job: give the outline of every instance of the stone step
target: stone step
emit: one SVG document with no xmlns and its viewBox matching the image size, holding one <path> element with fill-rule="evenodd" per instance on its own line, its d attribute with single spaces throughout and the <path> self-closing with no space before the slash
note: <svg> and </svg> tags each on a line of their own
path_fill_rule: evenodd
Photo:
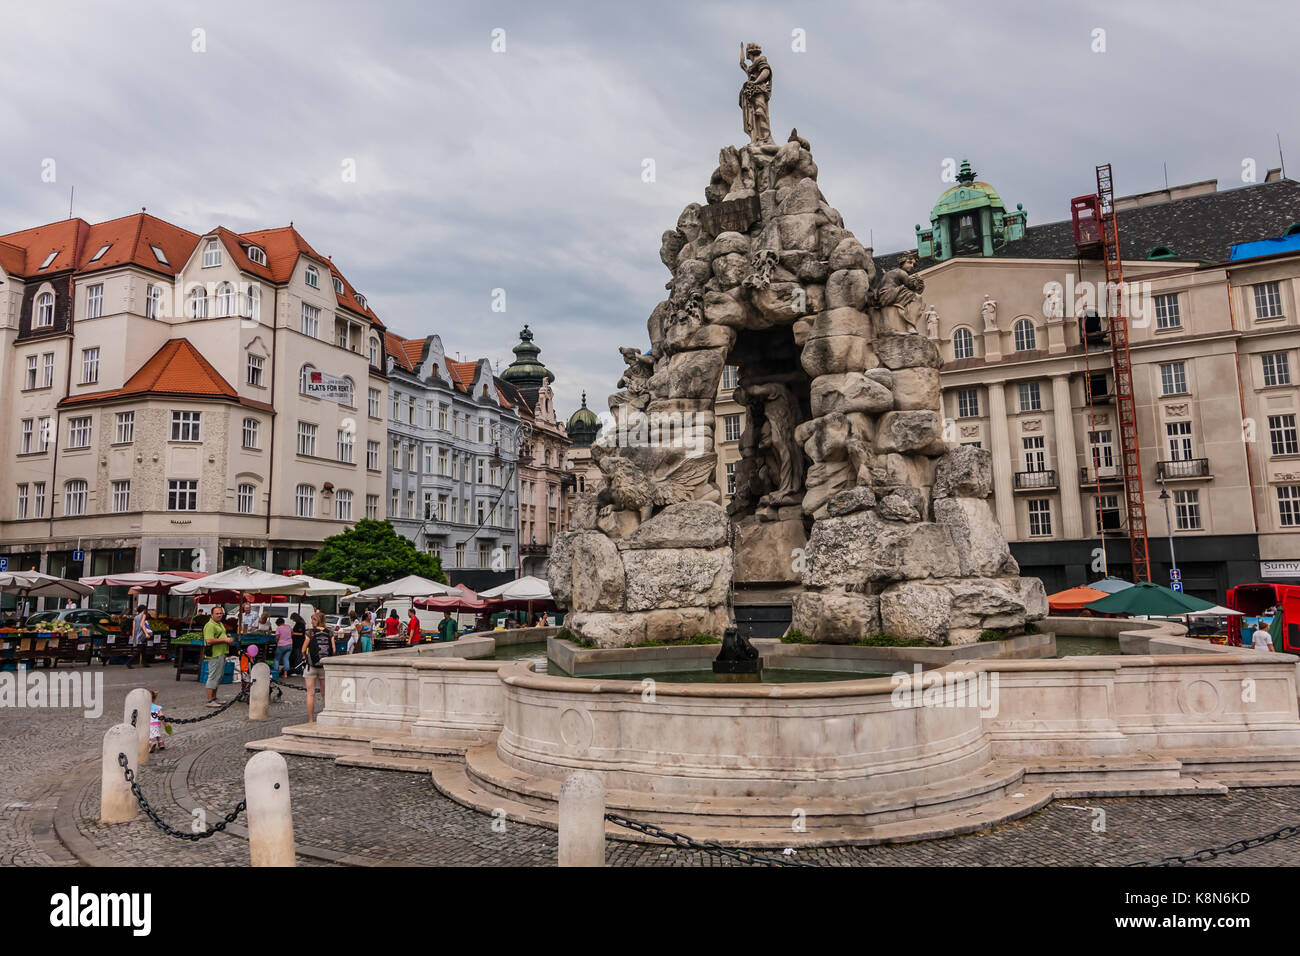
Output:
<svg viewBox="0 0 1300 956">
<path fill-rule="evenodd" d="M 788 829 L 794 809 L 801 809 L 810 828 L 829 826 L 863 826 L 867 817 L 878 823 L 930 814 L 986 802 L 1019 785 L 1023 772 L 1019 765 L 991 763 L 979 772 L 928 786 L 854 797 L 817 799 L 740 797 L 691 799 L 676 795 L 613 790 L 606 793 L 606 806 L 629 816 L 648 815 L 660 824 L 683 820 L 703 821 L 723 827 L 722 818 L 745 822 L 742 827 Z M 470 749 L 466 755 L 466 774 L 475 785 L 502 797 L 545 810 L 553 810 L 558 800 L 560 780 L 531 775 L 507 765 L 499 758 L 494 744 Z"/>
<path fill-rule="evenodd" d="M 312 739 L 294 736 L 282 735 L 277 737 L 250 742 L 245 745 L 247 749 L 256 751 L 271 750 L 288 755 L 313 757 L 333 759 L 342 756 L 363 756 L 370 753 L 368 744 L 356 741 L 324 738 Z"/>
<path fill-rule="evenodd" d="M 1228 793 L 1228 787 L 1222 783 L 1211 780 L 1181 776 L 1174 780 L 1164 777 L 1153 777 L 1146 779 L 1134 774 L 1112 782 L 1107 781 L 1045 784 L 1053 787 L 1057 799 L 1078 799 L 1096 797 L 1176 796 L 1183 795 L 1222 795 Z"/>
<path fill-rule="evenodd" d="M 409 756 L 418 754 L 463 757 L 467 749 L 478 744 L 472 741 L 435 738 L 404 737 L 400 739 L 390 740 L 375 740 L 371 742 L 371 749 L 377 755 L 404 755 Z"/>
<path fill-rule="evenodd" d="M 370 755 L 340 756 L 335 759 L 335 763 L 340 766 L 422 773 L 429 773 L 437 762 L 433 759 L 399 755 L 374 753 Z"/>
<path fill-rule="evenodd" d="M 385 736 L 384 732 L 362 728 L 353 728 L 338 726 L 324 725 L 317 722 L 282 727 L 282 734 L 289 736 L 316 739 L 333 739 L 368 742 L 374 739 Z M 390 734 L 386 736 L 398 736 Z"/>
<path fill-rule="evenodd" d="M 1271 787 L 1285 787 L 1300 786 L 1300 772 L 1292 770 L 1242 770 L 1244 771 L 1197 772 L 1196 779 L 1205 783 L 1222 785 L 1225 789 Z"/>
<path fill-rule="evenodd" d="M 1251 748 L 1179 751 L 1174 754 L 1183 766 L 1183 773 L 1198 776 L 1249 773 L 1275 771 L 1294 775 L 1300 773 L 1300 754 L 1289 748 L 1249 747 Z"/>
<path fill-rule="evenodd" d="M 1131 779 L 1146 784 L 1159 780 L 1178 781 L 1182 774 L 1182 763 L 1176 759 L 1148 754 L 1137 754 L 1128 756 L 1088 757 L 1077 758 L 1050 756 L 1027 761 L 1026 779 L 1035 783 L 1055 782 L 1070 785 L 1081 785 L 1094 782 L 1105 785 L 1121 784 Z"/>
<path fill-rule="evenodd" d="M 1019 786 L 1014 792 L 980 805 L 931 816 L 866 827 L 856 826 L 828 827 L 795 833 L 788 824 L 772 827 L 719 825 L 720 820 L 698 820 L 674 829 L 700 841 L 713 841 L 726 846 L 773 850 L 805 846 L 864 845 L 911 842 L 971 833 L 1024 816 L 1044 807 L 1054 796 L 1051 786 Z M 557 828 L 556 811 L 513 800 L 487 789 L 471 778 L 464 763 L 438 762 L 431 774 L 435 788 L 446 797 L 485 814 L 504 814 L 507 820 Z M 626 842 L 655 843 L 664 842 L 607 822 L 606 837 Z M 639 819 L 636 814 L 626 813 L 630 818 Z"/>
</svg>

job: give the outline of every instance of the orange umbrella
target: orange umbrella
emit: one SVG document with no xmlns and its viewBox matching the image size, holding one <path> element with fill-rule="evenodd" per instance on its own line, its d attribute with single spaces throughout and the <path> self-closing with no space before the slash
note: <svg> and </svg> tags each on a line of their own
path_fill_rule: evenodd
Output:
<svg viewBox="0 0 1300 956">
<path fill-rule="evenodd" d="M 1080 610 L 1092 602 L 1106 596 L 1106 593 L 1087 586 L 1077 586 L 1048 596 L 1050 610 L 1056 612 Z"/>
</svg>

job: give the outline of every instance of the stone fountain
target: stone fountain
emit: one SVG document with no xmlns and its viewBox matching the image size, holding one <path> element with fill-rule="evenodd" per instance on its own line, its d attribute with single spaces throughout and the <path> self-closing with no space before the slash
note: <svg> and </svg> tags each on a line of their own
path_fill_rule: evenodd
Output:
<svg viewBox="0 0 1300 956">
<path fill-rule="evenodd" d="M 574 633 L 602 648 L 681 639 L 703 632 L 721 636 L 731 624 L 727 598 L 732 589 L 791 606 L 792 627 L 818 643 L 852 643 L 878 633 L 935 644 L 972 644 L 986 628 L 1013 635 L 1048 612 L 1042 582 L 1021 576 L 986 500 L 991 492 L 991 456 L 981 449 L 949 443 L 940 404 L 940 353 L 922 326 L 924 282 L 913 274 L 914 255 L 884 273 L 821 192 L 809 142 L 793 130 L 785 143 L 774 143 L 767 123 L 772 71 L 756 44 L 747 45 L 741 64 L 747 75 L 740 98 L 748 144 L 723 148 L 701 203 L 690 203 L 663 237 L 659 256 L 672 275 L 648 322 L 649 350 L 622 348 L 627 369 L 609 403 L 617 422 L 592 449 L 604 483 L 576 503 L 573 530 L 561 537 L 550 560 L 548 579 Z M 717 480 L 713 403 L 725 364 L 740 368 L 734 399 L 748 410 L 732 503 L 724 513 Z"/>
</svg>

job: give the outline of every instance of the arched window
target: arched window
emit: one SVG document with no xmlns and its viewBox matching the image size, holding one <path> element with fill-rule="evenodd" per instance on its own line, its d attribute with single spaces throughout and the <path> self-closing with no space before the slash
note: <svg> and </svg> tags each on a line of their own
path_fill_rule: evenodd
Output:
<svg viewBox="0 0 1300 956">
<path fill-rule="evenodd" d="M 348 521 L 352 521 L 352 516 L 353 494 L 351 490 L 341 489 L 335 493 L 335 516 L 337 520 Z"/>
<path fill-rule="evenodd" d="M 317 268 L 313 265 L 308 265 L 305 274 L 305 280 L 308 285 L 314 288 L 319 288 L 319 274 Z"/>
<path fill-rule="evenodd" d="M 347 386 L 347 395 L 342 399 L 341 404 L 348 408 L 356 408 L 355 395 L 356 391 L 355 387 L 355 383 L 351 376 L 344 376 L 344 380 Z"/>
<path fill-rule="evenodd" d="M 314 518 L 315 492 L 314 487 L 308 484 L 300 484 L 296 487 L 295 496 L 295 513 L 298 518 Z"/>
<path fill-rule="evenodd" d="M 216 304 L 215 317 L 235 316 L 236 312 L 237 297 L 234 285 L 229 282 L 222 282 L 216 287 Z"/>
<path fill-rule="evenodd" d="M 64 508 L 64 516 L 81 516 L 86 514 L 86 509 L 88 490 L 88 482 L 78 479 L 69 481 L 65 485 Z"/>
<path fill-rule="evenodd" d="M 974 344 L 974 338 L 972 332 L 966 328 L 959 328 L 954 331 L 953 338 L 954 359 L 968 359 L 975 357 Z"/>
<path fill-rule="evenodd" d="M 1016 351 L 1029 351 L 1036 350 L 1036 335 L 1034 327 L 1031 321 L 1027 319 L 1020 319 L 1013 325 L 1014 345 Z"/>
<path fill-rule="evenodd" d="M 333 278 L 333 285 L 337 295 L 344 295 L 344 287 L 342 281 L 339 277 L 335 276 Z"/>
<path fill-rule="evenodd" d="M 237 488 L 237 513 L 242 514 L 254 514 L 255 489 L 255 485 L 248 483 L 240 483 Z"/>
<path fill-rule="evenodd" d="M 189 295 L 187 312 L 190 318 L 199 319 L 207 317 L 207 299 L 206 290 L 200 286 L 193 289 Z"/>
<path fill-rule="evenodd" d="M 54 323 L 54 308 L 55 298 L 52 292 L 47 291 L 41 293 L 36 300 L 35 318 L 33 328 L 40 328 L 51 327 Z"/>
<path fill-rule="evenodd" d="M 369 362 L 371 366 L 378 367 L 379 363 L 379 344 L 377 338 L 371 337 L 369 341 Z"/>
<path fill-rule="evenodd" d="M 310 379 L 310 374 L 314 371 L 314 367 L 309 364 L 305 364 L 301 367 L 300 374 L 300 393 L 305 394 L 308 392 L 308 386 Z"/>
<path fill-rule="evenodd" d="M 260 321 L 260 286 L 254 283 L 250 283 L 245 293 L 244 300 L 244 315 L 256 321 Z"/>
<path fill-rule="evenodd" d="M 265 253 L 261 248 L 254 246 L 249 246 L 247 252 L 249 260 L 259 265 L 266 266 L 267 262 Z"/>
</svg>

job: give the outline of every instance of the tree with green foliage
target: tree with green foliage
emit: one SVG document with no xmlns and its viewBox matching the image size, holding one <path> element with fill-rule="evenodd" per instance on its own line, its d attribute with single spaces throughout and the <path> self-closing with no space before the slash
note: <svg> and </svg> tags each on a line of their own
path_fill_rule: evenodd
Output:
<svg viewBox="0 0 1300 956">
<path fill-rule="evenodd" d="M 390 522 L 365 519 L 358 522 L 350 529 L 326 539 L 317 554 L 303 564 L 302 571 L 308 575 L 345 583 L 363 590 L 410 575 L 416 575 L 447 584 L 439 557 L 418 551 L 410 540 L 397 533 Z"/>
</svg>

